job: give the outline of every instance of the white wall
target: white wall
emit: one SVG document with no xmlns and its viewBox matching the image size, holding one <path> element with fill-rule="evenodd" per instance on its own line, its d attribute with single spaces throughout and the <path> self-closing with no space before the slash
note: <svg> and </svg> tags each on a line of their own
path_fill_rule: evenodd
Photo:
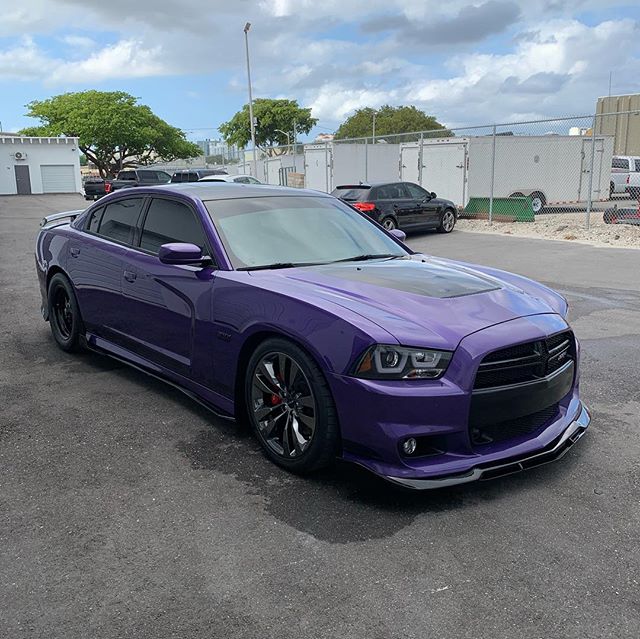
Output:
<svg viewBox="0 0 640 639">
<path fill-rule="evenodd" d="M 75 192 L 82 192 L 78 143 L 77 138 L 42 138 L 10 136 L 4 137 L 0 133 L 0 195 L 17 194 L 14 165 L 29 165 L 32 194 L 43 193 L 40 165 L 73 165 L 75 170 Z M 26 155 L 26 159 L 17 161 L 12 155 L 18 150 Z"/>
</svg>

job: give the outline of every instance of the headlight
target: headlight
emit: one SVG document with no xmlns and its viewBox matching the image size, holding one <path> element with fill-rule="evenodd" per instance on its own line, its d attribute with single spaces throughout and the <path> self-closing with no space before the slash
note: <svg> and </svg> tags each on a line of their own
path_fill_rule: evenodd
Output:
<svg viewBox="0 0 640 639">
<path fill-rule="evenodd" d="M 412 348 L 392 345 L 375 345 L 367 350 L 358 361 L 353 372 L 354 376 L 369 379 L 436 379 L 443 375 L 452 357 L 453 352 L 429 349 Z"/>
</svg>

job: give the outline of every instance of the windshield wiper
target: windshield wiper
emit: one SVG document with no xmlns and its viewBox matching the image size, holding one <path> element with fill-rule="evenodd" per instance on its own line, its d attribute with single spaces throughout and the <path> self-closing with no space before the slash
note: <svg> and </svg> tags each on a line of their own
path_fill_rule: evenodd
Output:
<svg viewBox="0 0 640 639">
<path fill-rule="evenodd" d="M 392 254 L 361 254 L 363 255 L 352 256 L 352 257 L 336 260 L 332 263 L 344 262 L 355 261 L 363 261 L 375 259 L 390 258 L 401 258 L 405 257 L 404 255 Z"/>
<path fill-rule="evenodd" d="M 287 262 L 279 262 L 263 265 L 249 266 L 236 268 L 238 269 L 235 270 L 242 271 L 269 270 L 274 269 L 280 269 L 300 267 L 309 266 L 313 266 L 325 263 L 323 262 L 303 262 L 299 263 Z"/>
</svg>

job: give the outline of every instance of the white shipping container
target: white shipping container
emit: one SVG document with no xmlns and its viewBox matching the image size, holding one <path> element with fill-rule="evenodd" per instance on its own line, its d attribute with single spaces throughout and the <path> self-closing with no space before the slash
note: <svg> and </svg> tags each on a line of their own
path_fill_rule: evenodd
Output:
<svg viewBox="0 0 640 639">
<path fill-rule="evenodd" d="M 536 210 L 538 200 L 542 206 L 564 203 L 583 202 L 587 200 L 591 157 L 591 136 L 495 136 L 494 197 L 531 196 Z M 445 138 L 401 145 L 401 176 L 403 180 L 416 182 L 461 206 L 465 206 L 471 197 L 490 197 L 491 183 L 493 140 L 492 136 L 460 138 Z M 592 197 L 596 200 L 608 200 L 611 162 L 613 152 L 613 136 L 597 136 L 595 140 L 594 167 Z"/>
</svg>

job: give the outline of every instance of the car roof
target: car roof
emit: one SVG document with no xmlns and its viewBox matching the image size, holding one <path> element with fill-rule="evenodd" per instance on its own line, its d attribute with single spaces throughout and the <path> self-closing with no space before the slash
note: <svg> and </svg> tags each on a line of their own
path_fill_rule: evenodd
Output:
<svg viewBox="0 0 640 639">
<path fill-rule="evenodd" d="M 292 196 L 303 196 L 332 197 L 328 194 L 320 191 L 279 186 L 246 184 L 229 182 L 208 183 L 204 182 L 180 183 L 172 183 L 151 187 L 139 187 L 134 190 L 138 193 L 151 192 L 162 194 L 169 192 L 183 195 L 203 201 L 214 200 L 259 197 Z"/>
<path fill-rule="evenodd" d="M 367 183 L 338 185 L 334 188 L 339 189 L 356 189 L 360 188 L 365 189 L 390 185 L 395 184 L 416 184 L 410 181 L 402 180 L 396 180 L 394 181 Z"/>
</svg>

